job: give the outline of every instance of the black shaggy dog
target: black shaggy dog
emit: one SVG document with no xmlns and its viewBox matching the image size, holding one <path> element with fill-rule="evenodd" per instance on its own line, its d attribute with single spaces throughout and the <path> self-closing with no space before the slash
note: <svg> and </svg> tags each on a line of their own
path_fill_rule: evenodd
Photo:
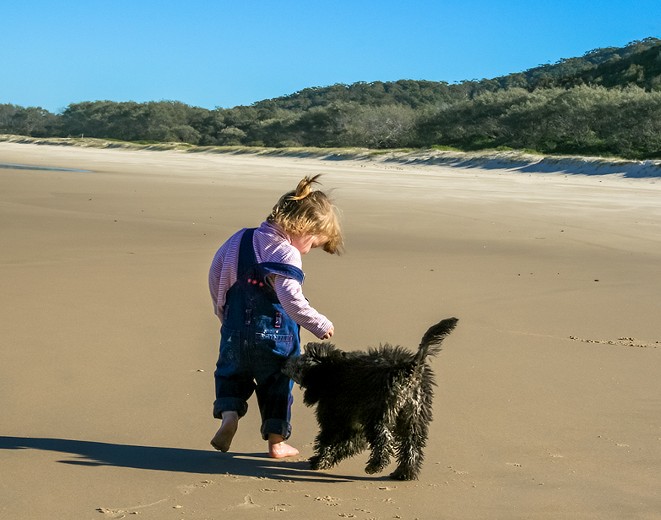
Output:
<svg viewBox="0 0 661 520">
<path fill-rule="evenodd" d="M 369 474 L 380 472 L 388 465 L 392 456 L 396 457 L 398 465 L 390 477 L 400 480 L 412 480 L 418 477 L 428 434 L 428 425 L 432 418 L 434 375 L 427 361 L 428 356 L 438 354 L 443 339 L 456 327 L 457 318 L 448 318 L 431 327 L 423 336 L 417 354 L 398 346 L 385 345 L 362 352 L 345 352 L 328 343 L 307 343 L 304 354 L 289 360 L 283 371 L 304 389 L 304 403 L 309 406 L 317 405 L 316 415 L 320 430 L 315 440 L 314 455 L 310 460 L 312 469 L 328 469 L 344 459 L 355 455 L 369 447 L 371 452 L 365 471 Z"/>
</svg>

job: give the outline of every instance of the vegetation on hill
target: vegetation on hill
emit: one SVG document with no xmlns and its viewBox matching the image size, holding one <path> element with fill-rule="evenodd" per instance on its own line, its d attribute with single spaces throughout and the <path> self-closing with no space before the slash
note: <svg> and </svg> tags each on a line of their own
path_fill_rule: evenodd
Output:
<svg viewBox="0 0 661 520">
<path fill-rule="evenodd" d="M 529 149 L 548 154 L 610 155 L 636 159 L 661 158 L 661 39 L 647 38 L 622 47 L 591 50 L 581 57 L 571 58 L 501 77 L 455 83 L 406 80 L 308 88 L 291 95 L 227 109 L 208 110 L 173 101 L 161 101 L 148 103 L 95 101 L 71 104 L 62 113 L 53 114 L 41 108 L 0 104 L 0 132 L 37 137 L 55 137 L 80 136 L 141 142 L 184 142 L 198 145 L 292 147 L 363 147 L 379 149 L 448 146 L 464 150 L 499 148 Z"/>
</svg>

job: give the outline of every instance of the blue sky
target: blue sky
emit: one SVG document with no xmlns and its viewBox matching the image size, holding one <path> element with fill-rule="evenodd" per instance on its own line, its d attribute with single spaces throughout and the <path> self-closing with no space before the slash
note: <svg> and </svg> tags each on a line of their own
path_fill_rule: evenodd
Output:
<svg viewBox="0 0 661 520">
<path fill-rule="evenodd" d="M 146 102 L 170 99 L 205 108 L 231 107 L 289 94 L 310 87 L 346 83 L 411 79 L 453 82 L 494 77 L 577 56 L 595 48 L 619 46 L 651 36 L 661 37 L 661 0 L 419 0 L 336 0 L 332 1 L 294 0 L 171 1 L 167 0 L 22 0 L 2 3 L 0 10 L 0 103 L 42 107 L 56 113 L 74 102 L 101 100 Z"/>
</svg>

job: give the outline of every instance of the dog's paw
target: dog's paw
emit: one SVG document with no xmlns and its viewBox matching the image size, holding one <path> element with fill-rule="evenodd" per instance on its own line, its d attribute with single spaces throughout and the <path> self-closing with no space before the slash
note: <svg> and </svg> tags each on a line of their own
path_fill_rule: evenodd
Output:
<svg viewBox="0 0 661 520">
<path fill-rule="evenodd" d="M 397 480 L 404 481 L 413 480 L 417 480 L 417 475 L 413 471 L 409 470 L 396 469 L 395 471 L 390 474 L 390 478 Z"/>
<path fill-rule="evenodd" d="M 309 462 L 311 469 L 316 470 L 320 470 L 329 469 L 332 465 L 326 460 L 317 455 L 310 457 Z"/>
<path fill-rule="evenodd" d="M 384 468 L 380 466 L 375 464 L 368 464 L 365 468 L 365 472 L 368 474 L 373 474 L 381 472 Z"/>
</svg>

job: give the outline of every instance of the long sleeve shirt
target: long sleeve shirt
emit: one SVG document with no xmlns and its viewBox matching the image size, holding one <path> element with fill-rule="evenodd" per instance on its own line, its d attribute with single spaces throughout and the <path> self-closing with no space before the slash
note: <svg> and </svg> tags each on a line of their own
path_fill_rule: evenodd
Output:
<svg viewBox="0 0 661 520">
<path fill-rule="evenodd" d="M 303 294 L 302 287 L 296 280 L 275 274 L 273 281 L 273 286 L 279 301 L 286 313 L 297 323 L 320 339 L 334 326 L 331 321 L 311 306 Z M 215 254 L 209 273 L 209 288 L 215 313 L 222 322 L 226 293 L 237 280 L 238 256 L 243 229 L 228 239 Z M 256 258 L 259 263 L 272 262 L 290 264 L 302 270 L 302 260 L 300 252 L 292 244 L 286 233 L 277 226 L 264 221 L 255 231 L 253 241 Z"/>
</svg>

